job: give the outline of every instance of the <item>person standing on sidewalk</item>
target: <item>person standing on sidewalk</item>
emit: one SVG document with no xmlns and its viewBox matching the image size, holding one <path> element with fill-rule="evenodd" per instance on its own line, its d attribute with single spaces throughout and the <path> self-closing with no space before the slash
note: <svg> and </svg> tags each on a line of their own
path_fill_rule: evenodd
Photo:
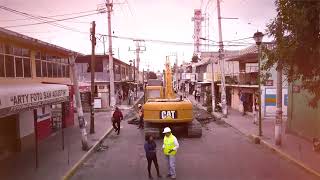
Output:
<svg viewBox="0 0 320 180">
<path fill-rule="evenodd" d="M 160 174 L 159 170 L 159 166 L 157 161 L 156 148 L 156 144 L 153 139 L 153 136 L 151 135 L 146 137 L 146 141 L 144 145 L 144 147 L 148 164 L 148 171 L 149 179 L 153 179 L 153 178 L 151 174 L 151 168 L 152 162 L 153 162 L 157 171 L 157 175 L 160 179 L 162 176 Z"/>
<path fill-rule="evenodd" d="M 175 160 L 175 156 L 179 147 L 179 144 L 177 138 L 171 133 L 171 129 L 169 127 L 165 127 L 163 133 L 165 134 L 163 142 L 163 146 L 162 146 L 164 154 L 165 154 L 168 165 L 169 172 L 167 176 L 167 177 L 171 177 L 171 179 L 176 179 L 176 175 L 175 164 L 176 164 Z"/>
<path fill-rule="evenodd" d="M 123 121 L 123 115 L 119 108 L 117 107 L 115 107 L 115 110 L 112 117 L 113 128 L 115 129 L 115 133 L 116 131 L 118 136 L 120 133 L 120 123 L 122 119 Z"/>
<path fill-rule="evenodd" d="M 144 129 L 144 114 L 143 109 L 141 104 L 138 104 L 138 109 L 139 107 L 138 111 L 139 117 L 139 124 L 138 129 Z"/>
</svg>

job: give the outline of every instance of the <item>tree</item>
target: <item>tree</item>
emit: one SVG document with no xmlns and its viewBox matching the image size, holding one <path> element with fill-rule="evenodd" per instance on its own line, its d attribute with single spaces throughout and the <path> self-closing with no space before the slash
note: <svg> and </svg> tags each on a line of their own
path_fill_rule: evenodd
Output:
<svg viewBox="0 0 320 180">
<path fill-rule="evenodd" d="M 320 99 L 320 52 L 320 1 L 316 0 L 275 0 L 277 15 L 267 26 L 267 32 L 269 36 L 274 37 L 275 41 L 275 45 L 272 49 L 266 48 L 263 49 L 268 60 L 263 65 L 263 70 L 269 70 L 272 66 L 277 65 L 277 68 L 283 68 L 284 74 L 288 77 L 288 82 L 292 82 L 297 80 L 301 80 L 301 87 L 309 92 L 313 96 L 309 103 L 313 107 L 317 107 L 317 104 Z"/>
<path fill-rule="evenodd" d="M 148 73 L 148 79 L 157 79 L 157 77 L 156 73 L 155 73 L 151 71 Z"/>
<path fill-rule="evenodd" d="M 192 62 L 191 60 L 192 63 L 196 63 L 200 60 L 199 59 L 198 55 L 194 54 L 192 58 Z"/>
</svg>

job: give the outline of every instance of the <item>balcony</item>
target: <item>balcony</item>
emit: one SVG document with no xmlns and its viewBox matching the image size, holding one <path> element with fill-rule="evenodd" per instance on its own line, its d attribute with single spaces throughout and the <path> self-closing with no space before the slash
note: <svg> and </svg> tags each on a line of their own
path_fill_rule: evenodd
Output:
<svg viewBox="0 0 320 180">
<path fill-rule="evenodd" d="M 101 72 L 96 72 L 95 75 L 95 81 L 98 82 L 106 82 L 110 81 L 110 78 L 109 73 Z M 121 76 L 120 74 L 115 74 L 114 82 L 115 81 L 119 81 L 117 82 L 124 81 L 132 81 L 134 80 L 133 75 L 125 75 Z M 84 82 L 91 82 L 91 73 L 80 73 L 78 76 L 79 81 Z"/>
</svg>

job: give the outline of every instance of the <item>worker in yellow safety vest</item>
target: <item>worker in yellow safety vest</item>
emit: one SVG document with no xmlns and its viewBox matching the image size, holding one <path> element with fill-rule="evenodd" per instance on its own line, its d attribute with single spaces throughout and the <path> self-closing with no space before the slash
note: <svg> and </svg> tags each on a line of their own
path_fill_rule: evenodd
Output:
<svg viewBox="0 0 320 180">
<path fill-rule="evenodd" d="M 169 173 L 168 173 L 167 177 L 171 177 L 171 179 L 176 179 L 175 162 L 175 156 L 179 147 L 179 144 L 177 138 L 171 133 L 171 129 L 169 127 L 165 127 L 163 133 L 165 134 L 163 142 L 163 151 L 166 157 L 166 159 L 168 163 L 168 169 Z"/>
</svg>

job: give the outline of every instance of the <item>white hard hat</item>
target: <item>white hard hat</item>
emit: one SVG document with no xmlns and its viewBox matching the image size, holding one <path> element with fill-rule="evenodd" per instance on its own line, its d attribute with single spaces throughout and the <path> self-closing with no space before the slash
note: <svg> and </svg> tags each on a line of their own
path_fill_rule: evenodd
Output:
<svg viewBox="0 0 320 180">
<path fill-rule="evenodd" d="M 172 131 L 171 130 L 169 127 L 165 127 L 167 128 L 164 128 L 163 133 L 167 133 Z"/>
<path fill-rule="evenodd" d="M 138 104 L 138 107 L 142 107 L 142 105 L 140 104 Z"/>
</svg>

